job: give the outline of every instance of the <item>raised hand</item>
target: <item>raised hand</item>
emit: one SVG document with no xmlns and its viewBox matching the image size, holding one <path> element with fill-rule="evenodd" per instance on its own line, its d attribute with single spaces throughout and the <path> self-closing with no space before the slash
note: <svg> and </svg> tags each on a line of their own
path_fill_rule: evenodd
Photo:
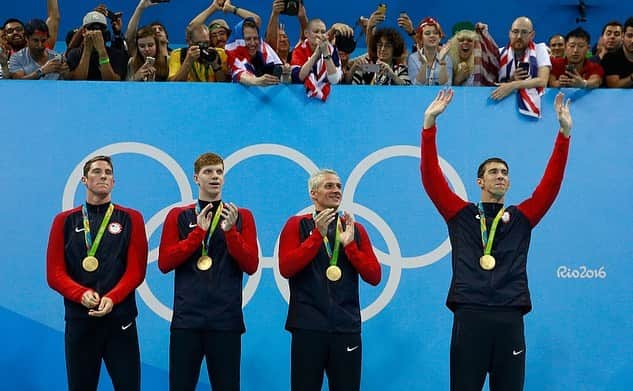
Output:
<svg viewBox="0 0 633 391">
<path fill-rule="evenodd" d="M 327 208 L 317 214 L 318 215 L 314 218 L 315 224 L 321 235 L 321 236 L 326 237 L 329 224 L 333 221 L 336 216 L 336 211 L 332 208 Z"/>
<path fill-rule="evenodd" d="M 353 216 L 349 212 L 345 212 L 343 216 L 344 223 L 345 225 L 344 229 L 340 234 L 340 241 L 343 246 L 345 246 L 353 241 L 355 233 L 355 228 Z"/>
<path fill-rule="evenodd" d="M 211 212 L 212 208 L 212 203 L 209 203 L 208 205 L 203 208 L 197 216 L 197 225 L 206 232 L 208 230 L 211 224 L 212 218 L 213 216 Z"/>
<path fill-rule="evenodd" d="M 569 108 L 570 102 L 569 98 L 565 100 L 565 96 L 561 91 L 555 96 L 554 107 L 556 112 L 560 127 L 560 132 L 567 137 L 569 137 L 571 132 L 572 124 L 572 119 L 571 114 Z"/>
<path fill-rule="evenodd" d="M 430 103 L 425 112 L 424 117 L 424 128 L 427 129 L 431 127 L 435 124 L 435 118 L 444 111 L 451 101 L 453 96 L 453 90 L 449 88 L 445 88 L 440 90 L 437 95 L 435 99 Z"/>
<path fill-rule="evenodd" d="M 222 210 L 221 214 L 224 220 L 222 221 L 221 226 L 222 230 L 229 231 L 235 224 L 237 220 L 238 216 L 238 209 L 236 205 L 232 203 L 225 203 Z"/>
</svg>

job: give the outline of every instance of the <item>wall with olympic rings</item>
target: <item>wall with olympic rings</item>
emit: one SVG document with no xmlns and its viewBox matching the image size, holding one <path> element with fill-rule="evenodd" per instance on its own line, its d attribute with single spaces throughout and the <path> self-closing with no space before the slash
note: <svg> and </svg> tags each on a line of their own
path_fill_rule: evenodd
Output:
<svg viewBox="0 0 633 391">
<path fill-rule="evenodd" d="M 284 86 L 262 89 L 232 85 L 96 83 L 48 83 L 44 81 L 0 84 L 3 108 L 1 162 L 3 218 L 1 240 L 3 270 L 0 274 L 0 377 L 3 389 L 43 390 L 65 388 L 63 302 L 45 283 L 45 253 L 52 216 L 83 201 L 85 193 L 79 181 L 82 162 L 95 154 L 112 154 L 115 162 L 114 201 L 140 210 L 145 218 L 150 247 L 147 278 L 137 292 L 144 390 L 167 390 L 168 342 L 174 276 L 161 274 L 156 266 L 157 250 L 164 217 L 171 206 L 191 201 L 197 195 L 192 175 L 194 159 L 205 150 L 224 155 L 227 169 L 224 199 L 253 210 L 257 225 L 261 264 L 259 272 L 245 280 L 243 294 L 247 333 L 243 336 L 242 390 L 288 390 L 290 334 L 283 330 L 289 289 L 277 269 L 278 236 L 288 216 L 310 210 L 305 180 L 318 166 L 337 169 L 344 184 L 344 207 L 366 226 L 383 267 L 383 279 L 378 287 L 361 286 L 363 325 L 363 390 L 447 390 L 452 316 L 444 303 L 450 279 L 450 249 L 445 225 L 421 187 L 419 172 L 419 134 L 424 109 L 438 91 L 434 88 L 404 88 L 336 87 L 326 104 L 306 99 L 301 86 Z M 630 118 L 633 96 L 627 90 L 570 91 L 574 124 L 570 157 L 561 194 L 533 234 L 528 266 L 534 309 L 526 318 L 527 358 L 526 390 L 627 390 L 633 382 L 633 317 L 631 224 L 633 191 Z M 543 97 L 543 116 L 538 122 L 520 117 L 511 98 L 497 104 L 488 101 L 489 88 L 457 88 L 453 103 L 439 119 L 438 144 L 444 171 L 453 188 L 464 198 L 478 201 L 475 167 L 485 158 L 496 154 L 509 161 L 512 185 L 507 202 L 517 203 L 529 196 L 541 177 L 558 127 L 552 108 L 554 89 Z M 209 389 L 205 374 L 198 389 Z M 100 390 L 112 389 L 105 377 Z"/>
</svg>

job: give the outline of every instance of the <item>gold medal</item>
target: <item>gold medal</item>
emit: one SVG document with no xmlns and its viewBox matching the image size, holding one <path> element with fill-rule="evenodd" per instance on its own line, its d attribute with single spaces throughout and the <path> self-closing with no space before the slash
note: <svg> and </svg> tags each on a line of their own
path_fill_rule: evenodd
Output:
<svg viewBox="0 0 633 391">
<path fill-rule="evenodd" d="M 82 261 L 82 266 L 85 271 L 89 272 L 93 272 L 98 269 L 99 263 L 99 262 L 97 258 L 93 256 L 86 256 Z"/>
<path fill-rule="evenodd" d="M 211 267 L 213 262 L 211 257 L 204 255 L 206 256 L 201 256 L 197 261 L 197 266 L 199 270 L 204 271 L 209 270 Z"/>
<path fill-rule="evenodd" d="M 482 269 L 486 270 L 490 270 L 494 269 L 496 262 L 495 258 L 491 255 L 484 255 L 480 257 L 480 265 Z"/>
<path fill-rule="evenodd" d="M 341 277 L 342 276 L 342 272 L 340 268 L 339 267 L 335 265 L 330 265 L 326 270 L 326 277 L 331 281 L 338 281 Z"/>
</svg>

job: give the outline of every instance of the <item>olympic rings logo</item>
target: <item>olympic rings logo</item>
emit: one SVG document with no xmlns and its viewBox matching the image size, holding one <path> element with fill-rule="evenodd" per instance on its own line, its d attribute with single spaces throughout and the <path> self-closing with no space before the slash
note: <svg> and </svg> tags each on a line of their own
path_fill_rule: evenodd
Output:
<svg viewBox="0 0 633 391">
<path fill-rule="evenodd" d="M 426 253 L 410 257 L 403 257 L 395 234 L 382 217 L 370 209 L 354 201 L 354 195 L 363 176 L 373 167 L 384 160 L 396 157 L 411 157 L 419 159 L 420 153 L 419 147 L 404 145 L 384 147 L 372 153 L 357 164 L 352 171 L 343 187 L 343 197 L 341 207 L 355 215 L 360 216 L 373 225 L 382 236 L 387 247 L 388 253 L 373 248 L 381 264 L 389 267 L 388 277 L 383 290 L 373 302 L 361 310 L 362 321 L 370 319 L 384 309 L 395 295 L 403 269 L 416 268 L 427 266 L 445 257 L 451 250 L 448 237 L 434 249 Z M 154 159 L 168 170 L 176 181 L 180 195 L 181 201 L 167 206 L 159 211 L 146 222 L 146 229 L 148 241 L 164 221 L 169 210 L 176 206 L 193 202 L 193 196 L 188 177 L 177 162 L 164 151 L 143 143 L 126 142 L 107 145 L 88 154 L 77 165 L 70 175 L 65 186 L 62 201 L 63 210 L 71 209 L 79 186 L 83 166 L 87 160 L 96 155 L 138 154 Z M 285 158 L 299 165 L 309 176 L 320 168 L 305 155 L 291 148 L 277 144 L 258 144 L 239 149 L 224 160 L 226 173 L 243 161 L 258 156 L 276 156 Z M 260 263 L 257 271 L 249 277 L 243 291 L 243 307 L 245 307 L 254 295 L 261 278 L 263 268 L 272 268 L 277 287 L 284 298 L 289 303 L 289 288 L 287 280 L 280 275 L 278 268 L 279 235 L 271 256 L 264 256 L 259 242 Z M 140 296 L 148 307 L 159 316 L 168 321 L 172 318 L 172 309 L 161 302 L 153 293 L 146 280 L 137 289 Z M 454 168 L 446 161 L 440 157 L 441 168 L 456 193 L 463 199 L 468 200 L 464 184 Z M 158 260 L 158 248 L 151 248 L 148 257 L 148 265 Z M 313 206 L 309 205 L 295 214 L 304 214 L 312 210 Z"/>
</svg>

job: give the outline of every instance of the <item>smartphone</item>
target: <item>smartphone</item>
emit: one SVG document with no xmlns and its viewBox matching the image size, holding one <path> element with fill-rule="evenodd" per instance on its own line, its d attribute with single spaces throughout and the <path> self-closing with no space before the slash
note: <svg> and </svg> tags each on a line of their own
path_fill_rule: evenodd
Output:
<svg viewBox="0 0 633 391">
<path fill-rule="evenodd" d="M 379 71 L 380 69 L 380 65 L 378 64 L 371 63 L 367 63 L 365 64 L 361 64 L 360 67 L 363 72 L 368 73 L 375 73 Z"/>
<path fill-rule="evenodd" d="M 518 69 L 522 69 L 526 72 L 529 73 L 529 68 L 530 64 L 527 62 L 519 62 L 517 67 Z"/>
<path fill-rule="evenodd" d="M 150 3 L 166 3 L 170 2 L 170 0 L 150 0 Z"/>
<path fill-rule="evenodd" d="M 275 64 L 272 71 L 272 75 L 278 78 L 281 78 L 283 69 L 282 70 L 282 65 L 278 64 Z"/>
<path fill-rule="evenodd" d="M 405 11 L 401 11 L 399 15 L 399 18 L 406 18 L 407 15 Z"/>
<path fill-rule="evenodd" d="M 575 66 L 570 64 L 569 63 L 566 67 L 566 71 L 571 73 L 575 73 Z"/>
<path fill-rule="evenodd" d="M 155 58 L 150 56 L 148 56 L 145 58 L 145 62 L 150 65 L 154 65 L 155 61 Z"/>
<path fill-rule="evenodd" d="M 378 5 L 377 12 L 381 14 L 386 14 L 387 10 L 387 5 L 383 3 L 382 3 Z"/>
</svg>

